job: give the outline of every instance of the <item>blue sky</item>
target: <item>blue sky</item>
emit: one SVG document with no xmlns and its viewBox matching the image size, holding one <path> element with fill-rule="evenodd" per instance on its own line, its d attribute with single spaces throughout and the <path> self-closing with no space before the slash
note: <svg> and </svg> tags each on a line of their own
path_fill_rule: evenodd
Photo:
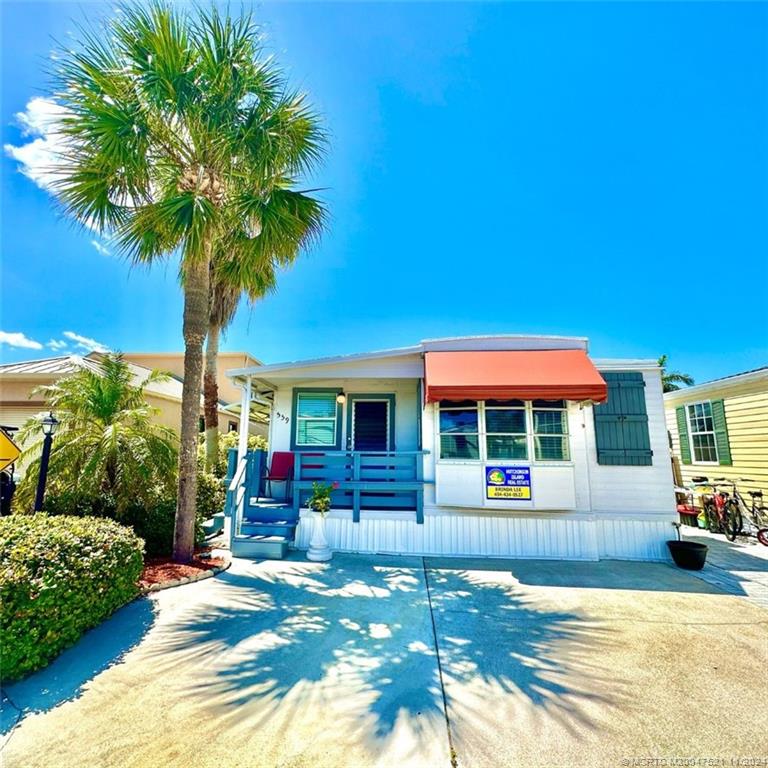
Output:
<svg viewBox="0 0 768 768">
<path fill-rule="evenodd" d="M 278 293 L 252 308 L 242 305 L 223 348 L 248 351 L 267 362 L 404 345 L 429 337 L 500 332 L 587 335 L 595 357 L 670 355 L 673 364 L 702 380 L 768 364 L 768 6 L 760 3 L 470 3 L 267 3 L 256 7 L 273 51 L 324 114 L 333 140 L 327 162 L 314 181 L 323 186 L 332 217 L 322 244 L 282 276 Z M 73 351 L 98 343 L 117 350 L 181 350 L 181 300 L 174 262 L 133 270 L 90 232 L 74 229 L 6 151 L 2 160 L 2 359 L 22 360 L 51 352 L 13 343 L 63 341 Z M 64 40 L 76 20 L 107 12 L 102 4 L 4 2 L 2 12 L 2 142 L 20 148 L 34 140 L 17 117 L 34 97 L 46 97 L 45 61 L 54 38 Z"/>
</svg>

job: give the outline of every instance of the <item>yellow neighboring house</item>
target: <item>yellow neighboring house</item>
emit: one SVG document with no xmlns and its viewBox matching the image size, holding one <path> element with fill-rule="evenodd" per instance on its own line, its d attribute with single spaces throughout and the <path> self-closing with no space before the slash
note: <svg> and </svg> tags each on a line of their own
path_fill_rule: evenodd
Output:
<svg viewBox="0 0 768 768">
<path fill-rule="evenodd" d="M 723 476 L 731 481 L 749 477 L 751 482 L 739 482 L 739 491 L 762 490 L 768 495 L 768 366 L 758 369 L 700 384 L 664 394 L 664 402 L 667 425 L 671 438 L 673 456 L 678 460 L 684 485 L 688 485 L 695 476 L 707 476 L 710 480 Z"/>
<path fill-rule="evenodd" d="M 92 352 L 86 356 L 68 355 L 0 365 L 0 426 L 20 427 L 31 417 L 45 409 L 45 403 L 41 396 L 32 394 L 37 386 L 52 384 L 82 368 L 98 373 L 100 353 Z M 182 377 L 176 372 L 183 371 L 183 354 L 156 355 L 127 352 L 124 357 L 132 372 L 135 385 L 144 382 L 154 368 L 171 373 L 169 380 L 149 384 L 145 391 L 148 404 L 157 409 L 156 422 L 179 431 L 181 419 Z M 220 391 L 219 426 L 221 431 L 234 431 L 239 429 L 240 393 L 221 372 L 219 377 Z M 249 364 L 255 358 L 239 353 L 223 353 L 218 365 L 222 370 L 236 364 Z M 266 417 L 254 412 L 249 425 L 249 433 L 266 436 L 267 430 Z M 199 414 L 203 415 L 202 396 Z"/>
</svg>

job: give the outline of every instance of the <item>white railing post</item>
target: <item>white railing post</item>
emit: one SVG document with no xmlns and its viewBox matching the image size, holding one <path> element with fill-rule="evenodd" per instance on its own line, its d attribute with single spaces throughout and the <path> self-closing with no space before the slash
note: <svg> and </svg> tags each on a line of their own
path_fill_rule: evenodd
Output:
<svg viewBox="0 0 768 768">
<path fill-rule="evenodd" d="M 250 417 L 251 391 L 252 384 L 251 377 L 247 375 L 245 384 L 242 389 L 239 439 L 238 442 L 238 463 L 244 459 L 247 452 L 248 444 Z"/>
</svg>

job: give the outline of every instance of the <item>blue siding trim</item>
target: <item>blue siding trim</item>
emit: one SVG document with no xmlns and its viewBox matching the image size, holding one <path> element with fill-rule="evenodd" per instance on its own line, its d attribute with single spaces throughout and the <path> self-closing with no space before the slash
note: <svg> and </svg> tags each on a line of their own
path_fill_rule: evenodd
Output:
<svg viewBox="0 0 768 768">
<path fill-rule="evenodd" d="M 291 450 L 300 452 L 303 451 L 318 451 L 341 450 L 342 432 L 342 406 L 336 402 L 336 439 L 334 445 L 321 446 L 323 445 L 314 446 L 297 445 L 296 441 L 296 437 L 298 426 L 297 414 L 298 398 L 298 393 L 333 393 L 335 396 L 341 394 L 343 390 L 339 388 L 307 387 L 293 387 L 292 392 L 291 433 Z"/>
</svg>

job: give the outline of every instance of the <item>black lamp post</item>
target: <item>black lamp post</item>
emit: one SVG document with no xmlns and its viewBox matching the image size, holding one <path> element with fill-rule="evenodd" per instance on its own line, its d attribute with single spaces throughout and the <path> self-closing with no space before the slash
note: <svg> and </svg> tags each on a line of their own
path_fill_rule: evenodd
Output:
<svg viewBox="0 0 768 768">
<path fill-rule="evenodd" d="M 40 468 L 37 488 L 34 507 L 34 511 L 42 511 L 51 449 L 52 440 L 59 423 L 50 411 L 42 420 L 41 425 L 44 436 L 43 446 L 40 463 Z"/>
</svg>

